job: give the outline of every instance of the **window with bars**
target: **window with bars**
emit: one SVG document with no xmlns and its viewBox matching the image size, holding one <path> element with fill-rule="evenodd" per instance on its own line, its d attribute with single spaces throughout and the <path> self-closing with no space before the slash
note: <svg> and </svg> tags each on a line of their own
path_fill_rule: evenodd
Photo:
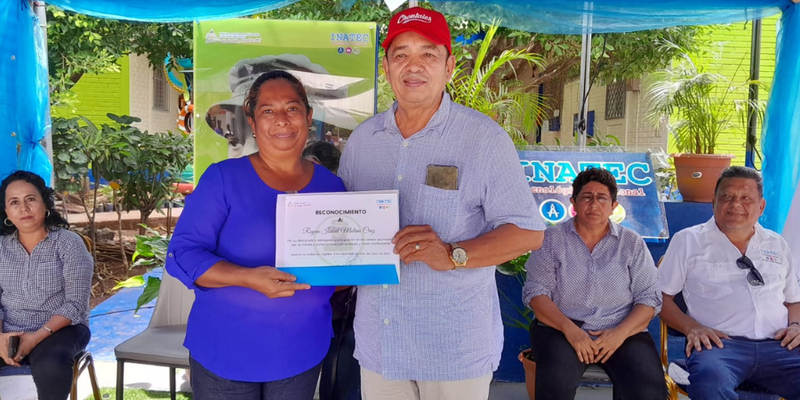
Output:
<svg viewBox="0 0 800 400">
<path fill-rule="evenodd" d="M 153 70 L 153 109 L 161 111 L 169 111 L 169 86 L 163 73 L 159 71 Z"/>
<path fill-rule="evenodd" d="M 620 82 L 616 82 L 611 84 L 606 87 L 605 120 L 624 118 L 625 116 L 626 94 L 626 84 L 625 80 Z"/>
</svg>

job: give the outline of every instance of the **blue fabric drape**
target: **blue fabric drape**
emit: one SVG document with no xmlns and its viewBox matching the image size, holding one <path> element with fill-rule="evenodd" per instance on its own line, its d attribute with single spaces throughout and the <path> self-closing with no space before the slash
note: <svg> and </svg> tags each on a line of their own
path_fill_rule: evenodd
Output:
<svg viewBox="0 0 800 400">
<path fill-rule="evenodd" d="M 763 164 L 764 194 L 768 203 L 761 221 L 763 225 L 780 233 L 784 227 L 797 185 L 800 181 L 800 44 L 800 3 L 784 10 L 781 21 L 778 44 L 775 75 L 769 100 L 762 141 L 764 159 Z"/>
<path fill-rule="evenodd" d="M 469 19 L 490 23 L 495 19 L 502 19 L 502 26 L 533 32 L 560 34 L 582 34 L 585 26 L 590 25 L 593 33 L 621 32 L 654 29 L 683 25 L 705 25 L 736 22 L 758 19 L 778 14 L 784 8 L 788 7 L 792 4 L 791 0 L 661 0 L 654 1 L 640 0 L 543 0 L 439 1 L 435 0 L 431 2 L 436 9 L 444 13 L 463 16 Z"/>
<path fill-rule="evenodd" d="M 169 1 L 157 0 L 52 0 L 47 3 L 67 10 L 102 18 L 106 18 L 153 22 L 183 22 L 197 20 L 224 19 L 253 14 L 279 8 L 293 3 L 299 0 L 247 0 L 225 1 L 193 0 L 173 0 Z"/>
<path fill-rule="evenodd" d="M 51 126 L 49 110 L 47 58 L 44 36 L 37 19 L 26 1 L 13 0 L 2 2 L 0 9 L 0 37 L 6 38 L 0 42 L 0 94 L 3 99 L 4 106 L 0 108 L 0 173 L 0 180 L 15 170 L 22 169 L 37 173 L 49 184 L 51 178 L 52 168 L 46 151 L 40 143 L 49 132 Z"/>
<path fill-rule="evenodd" d="M 489 23 L 496 18 L 502 18 L 504 26 L 535 32 L 567 34 L 581 33 L 584 25 L 588 21 L 585 16 L 590 15 L 594 32 L 620 32 L 660 28 L 679 25 L 703 25 L 733 22 L 756 19 L 776 14 L 791 4 L 791 0 L 663 0 L 655 1 L 633 0 L 597 0 L 593 1 L 573 0 L 477 0 L 473 1 L 433 1 L 434 7 L 443 12 Z M 160 0 L 139 0 L 131 1 L 109 0 L 51 0 L 49 3 L 65 9 L 98 17 L 157 22 L 170 22 L 228 18 L 261 12 L 291 4 L 297 0 L 240 0 L 233 2 L 226 2 L 202 0 L 175 0 L 167 2 Z M 354 4 L 355 0 L 345 0 L 345 6 Z"/>
</svg>

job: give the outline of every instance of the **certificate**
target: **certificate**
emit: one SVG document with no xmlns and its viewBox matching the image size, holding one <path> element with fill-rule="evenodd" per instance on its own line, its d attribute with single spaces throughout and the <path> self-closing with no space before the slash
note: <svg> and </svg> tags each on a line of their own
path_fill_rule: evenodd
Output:
<svg viewBox="0 0 800 400">
<path fill-rule="evenodd" d="M 399 229 L 399 207 L 397 191 L 291 194 L 278 194 L 276 216 L 276 268 L 297 276 L 297 282 L 320 286 L 350 285 L 399 284 L 399 256 L 393 252 L 394 246 L 391 241 Z"/>
</svg>

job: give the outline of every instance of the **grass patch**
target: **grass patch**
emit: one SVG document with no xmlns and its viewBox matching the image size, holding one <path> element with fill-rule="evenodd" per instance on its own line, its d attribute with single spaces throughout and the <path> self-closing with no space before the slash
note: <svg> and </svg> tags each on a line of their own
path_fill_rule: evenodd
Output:
<svg viewBox="0 0 800 400">
<path fill-rule="evenodd" d="M 124 389 L 124 400 L 144 400 L 169 399 L 170 395 L 169 391 L 155 391 L 139 389 Z M 116 388 L 100 388 L 101 399 L 106 400 L 116 400 Z M 191 394 L 178 392 L 177 395 L 177 400 L 192 400 L 193 398 Z M 85 398 L 85 400 L 94 400 L 93 394 Z"/>
</svg>

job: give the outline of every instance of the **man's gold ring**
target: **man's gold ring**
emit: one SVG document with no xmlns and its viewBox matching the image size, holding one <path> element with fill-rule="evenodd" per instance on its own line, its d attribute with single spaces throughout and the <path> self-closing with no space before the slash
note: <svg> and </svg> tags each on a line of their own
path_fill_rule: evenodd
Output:
<svg viewBox="0 0 800 400">
<path fill-rule="evenodd" d="M 419 243 L 416 243 L 415 246 L 415 251 L 419 251 L 420 249 L 421 248 Z"/>
</svg>

